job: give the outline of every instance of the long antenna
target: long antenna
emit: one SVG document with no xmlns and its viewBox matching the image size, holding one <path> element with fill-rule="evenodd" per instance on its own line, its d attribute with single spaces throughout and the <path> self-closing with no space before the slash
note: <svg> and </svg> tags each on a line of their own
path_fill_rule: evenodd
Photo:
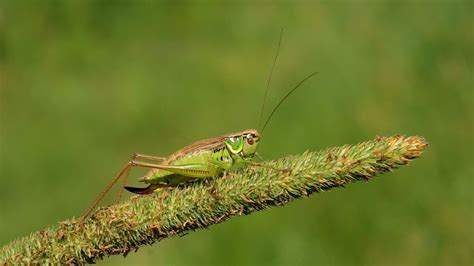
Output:
<svg viewBox="0 0 474 266">
<path fill-rule="evenodd" d="M 260 115 L 258 126 L 260 127 L 263 115 L 265 104 L 269 87 L 270 87 L 272 77 L 275 65 L 278 57 L 281 44 L 283 32 L 283 28 L 281 28 L 279 40 L 277 49 L 272 66 L 268 80 L 264 96 L 264 98 Z"/>
<path fill-rule="evenodd" d="M 314 72 L 309 75 L 302 80 L 291 90 L 283 97 L 273 110 L 269 116 L 260 132 L 261 136 L 263 133 L 263 132 L 267 125 L 270 120 L 276 111 L 285 100 L 298 88 L 307 80 L 319 73 L 320 72 Z"/>
</svg>

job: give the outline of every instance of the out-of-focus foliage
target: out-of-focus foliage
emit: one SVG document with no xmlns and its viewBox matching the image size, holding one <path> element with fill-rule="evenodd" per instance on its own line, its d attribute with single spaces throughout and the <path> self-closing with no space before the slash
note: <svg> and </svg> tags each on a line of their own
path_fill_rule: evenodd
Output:
<svg viewBox="0 0 474 266">
<path fill-rule="evenodd" d="M 133 152 L 158 155 L 166 155 L 195 140 L 257 126 L 265 87 L 281 26 L 285 32 L 267 103 L 267 113 L 289 88 L 311 71 L 321 71 L 320 75 L 306 84 L 284 104 L 266 130 L 261 143 L 260 154 L 269 158 L 369 139 L 376 135 L 403 134 L 424 136 L 431 144 L 424 157 L 410 166 L 366 184 L 357 184 L 303 201 L 227 222 L 182 238 L 171 239 L 143 249 L 125 259 L 118 257 L 107 260 L 101 264 L 246 265 L 342 265 L 465 265 L 473 262 L 473 127 L 473 34 L 472 1 L 341 1 L 312 4 L 306 1 L 245 4 L 187 3 L 140 1 L 0 1 L 0 177 L 2 184 L 0 199 L 0 243 L 5 243 L 56 222 L 81 213 Z M 142 171 L 133 171 L 133 177 L 139 177 Z"/>
</svg>

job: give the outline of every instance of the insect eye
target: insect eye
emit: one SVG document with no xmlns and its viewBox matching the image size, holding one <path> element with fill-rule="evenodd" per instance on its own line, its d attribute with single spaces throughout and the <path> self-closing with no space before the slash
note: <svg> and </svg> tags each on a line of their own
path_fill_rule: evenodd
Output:
<svg viewBox="0 0 474 266">
<path fill-rule="evenodd" d="M 249 145 L 253 145 L 254 144 L 254 140 L 251 136 L 246 138 L 247 142 Z"/>
</svg>

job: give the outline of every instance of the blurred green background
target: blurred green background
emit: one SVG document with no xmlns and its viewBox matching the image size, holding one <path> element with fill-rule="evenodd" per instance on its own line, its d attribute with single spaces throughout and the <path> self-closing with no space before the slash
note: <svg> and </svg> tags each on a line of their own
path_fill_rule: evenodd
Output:
<svg viewBox="0 0 474 266">
<path fill-rule="evenodd" d="M 101 265 L 136 264 L 181 265 L 470 265 L 474 262 L 473 157 L 473 31 L 473 1 L 383 1 L 265 2 L 251 3 L 186 2 L 118 1 L 0 1 L 0 181 L 0 245 L 57 222 L 81 214 L 133 152 L 157 155 L 166 155 L 196 140 L 257 126 L 266 82 L 278 41 L 280 28 L 284 28 L 283 41 L 266 107 L 273 107 L 288 89 L 310 72 L 320 71 L 320 75 L 308 82 L 284 104 L 266 130 L 259 150 L 265 158 L 272 159 L 289 154 L 367 140 L 379 135 L 405 134 L 425 136 L 431 144 L 424 156 L 407 167 L 379 177 L 368 183 L 359 183 L 245 217 L 236 218 L 219 225 L 143 248 L 124 259 L 118 256 L 104 260 Z M 140 177 L 140 171 L 135 171 L 132 177 Z M 102 204 L 112 203 L 111 197 Z"/>
</svg>

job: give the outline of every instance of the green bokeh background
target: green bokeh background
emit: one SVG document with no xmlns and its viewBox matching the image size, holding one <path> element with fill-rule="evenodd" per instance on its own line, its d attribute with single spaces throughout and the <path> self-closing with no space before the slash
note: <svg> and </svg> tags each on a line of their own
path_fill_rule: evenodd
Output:
<svg viewBox="0 0 474 266">
<path fill-rule="evenodd" d="M 16 1 L 0 2 L 0 199 L 0 244 L 82 213 L 133 152 L 157 155 L 166 155 L 193 141 L 243 129 L 256 127 L 269 71 L 277 45 L 280 28 L 284 27 L 284 37 L 267 104 L 273 107 L 289 88 L 313 70 L 321 74 L 308 82 L 283 105 L 265 132 L 259 151 L 266 159 L 370 139 L 378 135 L 404 134 L 424 136 L 431 143 L 424 157 L 399 170 L 376 178 L 368 183 L 358 183 L 245 217 L 236 218 L 219 225 L 143 248 L 124 259 L 118 256 L 104 260 L 101 265 L 136 264 L 179 265 L 470 265 L 474 264 L 473 155 L 473 86 L 473 1 L 374 1 L 274 2 L 270 1 L 220 4 L 216 2 L 187 3 L 139 1 Z"/>
</svg>

